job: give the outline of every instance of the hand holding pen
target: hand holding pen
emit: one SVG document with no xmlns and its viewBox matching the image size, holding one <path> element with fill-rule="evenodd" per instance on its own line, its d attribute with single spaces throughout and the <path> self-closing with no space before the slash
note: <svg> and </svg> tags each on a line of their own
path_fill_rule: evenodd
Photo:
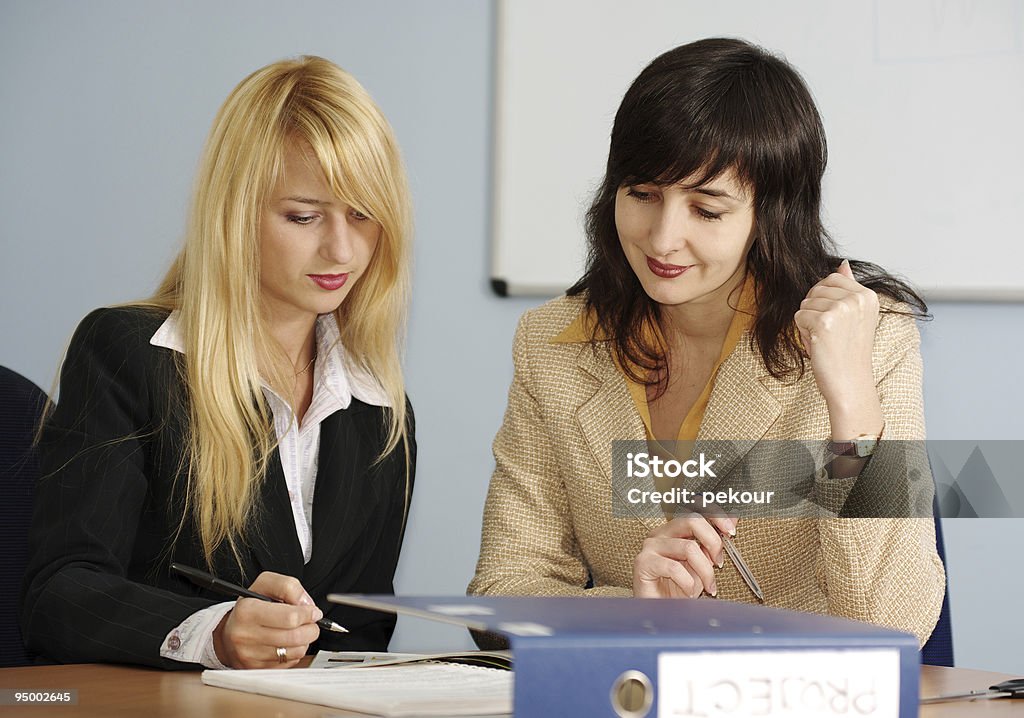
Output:
<svg viewBox="0 0 1024 718">
<path fill-rule="evenodd" d="M 238 668 L 286 668 L 294 666 L 305 654 L 308 647 L 319 635 L 319 626 L 327 630 L 346 632 L 345 628 L 324 618 L 322 613 L 295 578 L 270 572 L 260 573 L 249 589 L 224 581 L 204 572 L 178 564 L 171 564 L 172 570 L 190 579 L 193 583 L 229 596 L 238 596 L 239 600 L 214 631 L 214 646 L 219 660 L 226 665 Z"/>
<path fill-rule="evenodd" d="M 730 537 L 735 535 L 736 520 L 721 514 L 706 516 L 696 513 L 676 518 L 651 531 L 634 561 L 633 592 L 635 597 L 676 597 L 693 598 L 705 593 L 717 596 L 715 569 L 723 566 L 726 553 L 757 600 L 764 603 L 764 594 Z"/>
<path fill-rule="evenodd" d="M 634 560 L 633 581 L 633 593 L 635 597 L 662 597 L 695 598 L 706 592 L 713 596 L 717 594 L 715 570 L 723 565 L 725 556 L 724 537 L 735 530 L 735 519 L 722 516 L 705 517 L 697 512 L 671 520 L 651 531 L 644 541 L 640 552 Z"/>
</svg>

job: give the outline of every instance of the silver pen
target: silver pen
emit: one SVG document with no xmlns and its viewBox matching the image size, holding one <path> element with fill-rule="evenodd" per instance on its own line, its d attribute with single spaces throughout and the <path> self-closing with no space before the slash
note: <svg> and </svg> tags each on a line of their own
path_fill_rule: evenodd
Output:
<svg viewBox="0 0 1024 718">
<path fill-rule="evenodd" d="M 731 560 L 736 567 L 744 581 L 759 601 L 764 604 L 764 594 L 756 579 L 743 559 L 735 545 L 729 536 L 723 533 L 722 535 L 723 545 Z"/>
</svg>

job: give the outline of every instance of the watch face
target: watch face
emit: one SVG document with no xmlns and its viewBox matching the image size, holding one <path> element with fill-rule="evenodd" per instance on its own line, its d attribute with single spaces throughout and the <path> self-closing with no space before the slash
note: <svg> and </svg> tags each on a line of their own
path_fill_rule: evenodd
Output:
<svg viewBox="0 0 1024 718">
<path fill-rule="evenodd" d="M 855 449 L 854 454 L 858 457 L 862 458 L 872 455 L 878 443 L 878 438 L 876 437 L 857 438 L 853 443 Z"/>
<path fill-rule="evenodd" d="M 828 442 L 828 451 L 834 456 L 843 456 L 863 458 L 871 456 L 874 452 L 879 441 L 879 437 L 873 436 L 867 436 L 863 437 L 859 437 L 851 441 L 837 442 Z"/>
</svg>

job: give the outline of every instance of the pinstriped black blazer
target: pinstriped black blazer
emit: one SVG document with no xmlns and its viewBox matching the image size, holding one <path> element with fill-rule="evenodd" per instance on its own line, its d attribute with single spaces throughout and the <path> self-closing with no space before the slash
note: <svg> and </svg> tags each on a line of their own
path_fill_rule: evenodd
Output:
<svg viewBox="0 0 1024 718">
<path fill-rule="evenodd" d="M 37 490 L 22 606 L 22 631 L 30 651 L 60 662 L 124 662 L 171 668 L 199 667 L 159 657 L 165 635 L 195 611 L 225 600 L 169 572 L 171 561 L 199 567 L 206 565 L 192 523 L 176 536 L 184 508 L 183 436 L 188 412 L 173 350 L 148 343 L 167 313 L 137 308 L 97 309 L 79 324 L 62 369 L 59 402 L 45 427 L 40 447 L 41 480 Z M 323 420 L 313 507 L 311 560 L 304 565 L 279 457 L 275 451 L 259 496 L 257 521 L 248 530 L 240 568 L 226 547 L 214 556 L 213 573 L 246 586 L 263 570 L 296 576 L 327 616 L 351 629 L 349 635 L 324 632 L 310 650 L 385 650 L 394 628 L 394 616 L 326 603 L 330 592 L 391 593 L 404 528 L 406 477 L 404 452 L 399 448 L 377 465 L 373 464 L 385 441 L 384 409 L 353 399 L 349 407 Z M 415 440 L 410 443 L 415 463 Z"/>
</svg>

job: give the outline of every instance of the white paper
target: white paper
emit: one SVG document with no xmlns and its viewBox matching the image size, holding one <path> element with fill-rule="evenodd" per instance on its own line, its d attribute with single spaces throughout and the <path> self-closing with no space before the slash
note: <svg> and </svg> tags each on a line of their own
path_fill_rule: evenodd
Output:
<svg viewBox="0 0 1024 718">
<path fill-rule="evenodd" d="M 422 664 L 361 668 L 357 670 L 315 669 L 204 671 L 202 678 L 203 684 L 384 716 L 437 716 L 502 715 L 512 713 L 513 673 L 508 671 L 458 665 L 429 663 Z"/>
</svg>

